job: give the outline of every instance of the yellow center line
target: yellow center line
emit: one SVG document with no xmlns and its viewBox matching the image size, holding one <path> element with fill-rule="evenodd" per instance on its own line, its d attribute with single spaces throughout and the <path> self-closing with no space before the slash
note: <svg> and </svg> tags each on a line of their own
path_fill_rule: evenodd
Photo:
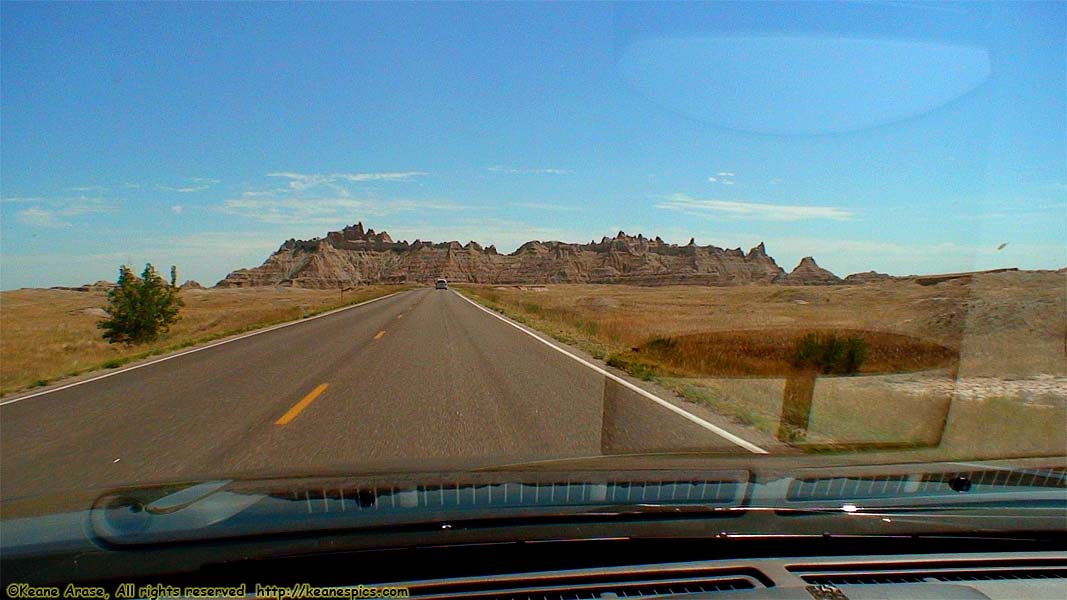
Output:
<svg viewBox="0 0 1067 600">
<path fill-rule="evenodd" d="M 277 425 L 286 425 L 300 414 L 299 413 L 327 389 L 329 383 L 322 383 L 309 393 L 280 418 L 274 423 Z"/>
<path fill-rule="evenodd" d="M 380 339 L 385 335 L 385 331 L 383 330 L 376 334 L 373 339 L 375 340 L 379 340 Z"/>
</svg>

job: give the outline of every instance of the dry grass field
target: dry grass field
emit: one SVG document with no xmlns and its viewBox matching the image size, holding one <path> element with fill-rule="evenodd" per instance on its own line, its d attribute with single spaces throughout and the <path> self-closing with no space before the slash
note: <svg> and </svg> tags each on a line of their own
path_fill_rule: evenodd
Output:
<svg viewBox="0 0 1067 600">
<path fill-rule="evenodd" d="M 1067 453 L 1067 270 L 1053 272 L 1011 272 L 984 274 L 924 286 L 911 281 L 890 281 L 850 286 L 789 287 L 770 285 L 727 287 L 682 286 L 654 288 L 603 285 L 471 286 L 464 290 L 486 305 L 575 346 L 632 374 L 656 382 L 743 424 L 774 434 L 781 414 L 786 360 L 798 336 L 814 331 L 862 337 L 868 344 L 868 359 L 856 377 L 818 377 L 806 443 L 822 446 L 897 444 L 940 448 L 957 454 L 1002 456 L 1041 452 Z"/>
<path fill-rule="evenodd" d="M 1026 376 L 1043 373 L 1067 375 L 1067 272 L 1010 272 L 978 275 L 969 280 L 957 279 L 926 287 L 906 280 L 848 286 L 791 287 L 772 285 L 725 287 L 682 286 L 642 287 L 615 285 L 475 286 L 465 288 L 485 303 L 514 313 L 595 352 L 614 353 L 641 346 L 655 339 L 719 332 L 757 331 L 775 333 L 813 329 L 834 330 L 858 330 L 899 334 L 960 350 L 961 376 Z"/>
<path fill-rule="evenodd" d="M 31 387 L 43 385 L 56 379 L 102 368 L 114 368 L 126 362 L 236 333 L 313 315 L 323 311 L 390 293 L 401 288 L 394 286 L 372 286 L 345 292 L 343 299 L 337 290 L 316 290 L 284 288 L 238 289 L 190 289 L 180 292 L 185 304 L 179 321 L 157 342 L 141 346 L 112 345 L 103 340 L 96 325 L 103 317 L 106 298 L 104 293 L 41 289 L 25 289 L 0 293 L 0 393 L 5 394 Z"/>
</svg>

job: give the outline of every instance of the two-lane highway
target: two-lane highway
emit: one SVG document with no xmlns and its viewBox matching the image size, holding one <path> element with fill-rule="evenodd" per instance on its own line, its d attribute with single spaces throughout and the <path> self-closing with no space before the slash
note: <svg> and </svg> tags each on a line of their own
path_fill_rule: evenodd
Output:
<svg viewBox="0 0 1067 600">
<path fill-rule="evenodd" d="M 183 478 L 188 479 L 247 473 L 308 473 L 355 471 L 387 465 L 417 466 L 420 460 L 453 461 L 466 465 L 599 455 L 604 421 L 605 375 L 468 301 L 452 290 L 419 289 L 394 295 L 324 316 L 93 380 L 0 405 L 0 499 L 9 500 L 50 492 Z M 648 415 L 638 429 L 681 446 L 729 447 L 744 452 L 735 442 L 648 400 Z"/>
</svg>

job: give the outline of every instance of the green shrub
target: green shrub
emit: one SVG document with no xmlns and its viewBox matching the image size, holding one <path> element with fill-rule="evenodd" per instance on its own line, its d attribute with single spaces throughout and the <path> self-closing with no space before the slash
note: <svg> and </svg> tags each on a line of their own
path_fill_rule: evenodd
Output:
<svg viewBox="0 0 1067 600">
<path fill-rule="evenodd" d="M 844 338 L 831 334 L 816 334 L 812 333 L 803 336 L 796 340 L 792 354 L 791 361 L 794 367 L 804 370 L 814 370 L 824 374 L 852 374 L 857 372 L 867 356 L 866 344 L 862 338 L 855 336 Z"/>
<path fill-rule="evenodd" d="M 170 325 L 178 320 L 179 311 L 183 304 L 177 288 L 166 283 L 151 264 L 147 264 L 141 276 L 137 277 L 128 266 L 121 266 L 117 286 L 107 292 L 109 317 L 97 325 L 104 330 L 103 336 L 109 343 L 139 344 L 153 341 L 168 330 Z"/>
</svg>

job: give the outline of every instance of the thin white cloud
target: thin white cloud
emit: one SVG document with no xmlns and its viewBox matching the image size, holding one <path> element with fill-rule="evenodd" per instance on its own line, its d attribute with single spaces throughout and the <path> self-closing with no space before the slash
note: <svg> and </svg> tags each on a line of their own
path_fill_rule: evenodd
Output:
<svg viewBox="0 0 1067 600">
<path fill-rule="evenodd" d="M 22 224 L 35 227 L 54 228 L 72 227 L 73 223 L 70 219 L 88 214 L 112 212 L 117 208 L 114 202 L 108 200 L 93 198 L 79 197 L 59 200 L 45 200 L 37 205 L 16 212 L 16 220 Z"/>
<path fill-rule="evenodd" d="M 226 200 L 216 209 L 223 213 L 265 223 L 337 226 L 367 216 L 381 216 L 402 212 L 425 211 L 455 211 L 468 210 L 474 207 L 443 201 L 435 201 L 400 199 L 395 200 L 361 199 L 345 197 L 319 198 L 278 198 L 241 196 L 241 198 Z"/>
<path fill-rule="evenodd" d="M 116 211 L 118 206 L 115 201 L 95 198 L 86 198 L 82 197 L 68 200 L 61 204 L 59 210 L 60 214 L 67 216 L 77 216 L 94 213 L 106 213 Z"/>
<path fill-rule="evenodd" d="M 288 180 L 288 187 L 293 190 L 298 191 L 318 186 L 334 184 L 341 182 L 359 182 L 382 181 L 398 182 L 409 181 L 415 178 L 428 175 L 428 173 L 420 171 L 407 171 L 403 172 L 383 172 L 312 174 L 289 172 L 276 172 L 268 173 L 267 177 L 283 178 Z"/>
<path fill-rule="evenodd" d="M 708 181 L 712 183 L 714 183 L 718 181 L 718 180 L 716 177 L 712 176 L 713 177 L 708 177 Z"/>
<path fill-rule="evenodd" d="M 655 206 L 662 209 L 685 213 L 693 216 L 778 221 L 793 221 L 822 219 L 842 221 L 851 219 L 854 215 L 850 210 L 829 206 L 813 206 L 758 203 L 713 199 L 696 199 L 684 194 L 673 194 L 658 202 Z"/>
<path fill-rule="evenodd" d="M 419 171 L 411 171 L 407 172 L 392 172 L 341 174 L 340 176 L 343 180 L 356 182 L 369 181 L 407 181 L 414 178 L 428 175 L 428 173 Z"/>
<path fill-rule="evenodd" d="M 158 188 L 165 191 L 181 193 L 192 193 L 202 191 L 210 188 L 212 186 L 204 184 L 206 185 L 201 185 L 182 187 L 173 187 L 160 185 Z"/>
<path fill-rule="evenodd" d="M 730 172 L 720 172 L 716 174 L 720 177 L 734 177 L 736 173 Z"/>
<path fill-rule="evenodd" d="M 558 174 L 556 175 L 570 174 L 571 170 L 555 168 L 522 168 L 510 167 L 498 165 L 486 167 L 488 171 L 493 172 L 511 174 Z"/>
<path fill-rule="evenodd" d="M 285 188 L 281 188 L 279 189 L 255 190 L 246 190 L 241 193 L 241 198 L 274 198 L 291 192 Z"/>
<path fill-rule="evenodd" d="M 16 213 L 16 218 L 19 223 L 35 227 L 55 228 L 69 227 L 73 225 L 68 221 L 62 218 L 53 211 L 37 207 L 32 207 L 22 210 Z"/>
<path fill-rule="evenodd" d="M 179 186 L 157 185 L 156 187 L 161 190 L 166 191 L 180 193 L 193 193 L 206 190 L 219 183 L 219 180 L 210 178 L 192 177 L 187 180 L 192 183 L 188 185 Z"/>
<path fill-rule="evenodd" d="M 172 213 L 178 215 L 182 214 L 184 209 L 182 205 L 174 205 L 170 207 L 170 209 Z"/>
<path fill-rule="evenodd" d="M 537 210 L 556 211 L 577 211 L 581 210 L 581 207 L 574 205 L 565 205 L 549 203 L 533 202 L 519 202 L 515 203 L 512 203 L 511 206 L 521 208 L 525 208 Z"/>
</svg>

